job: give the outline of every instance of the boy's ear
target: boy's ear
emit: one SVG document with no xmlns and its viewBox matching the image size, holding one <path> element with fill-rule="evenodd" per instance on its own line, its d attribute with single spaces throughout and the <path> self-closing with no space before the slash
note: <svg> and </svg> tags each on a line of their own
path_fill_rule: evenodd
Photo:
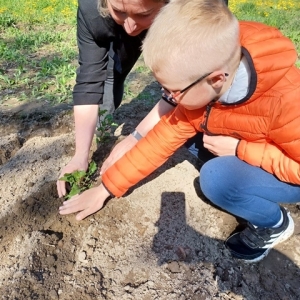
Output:
<svg viewBox="0 0 300 300">
<path fill-rule="evenodd" d="M 213 72 L 213 74 L 211 74 L 210 78 L 209 78 L 211 86 L 215 89 L 219 89 L 223 87 L 224 82 L 226 81 L 226 77 L 224 73 L 225 72 L 219 72 L 215 71 L 217 72 Z"/>
</svg>

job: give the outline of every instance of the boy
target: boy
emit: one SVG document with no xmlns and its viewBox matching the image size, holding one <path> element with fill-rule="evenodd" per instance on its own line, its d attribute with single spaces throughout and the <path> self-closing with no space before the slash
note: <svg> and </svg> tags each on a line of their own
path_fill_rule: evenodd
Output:
<svg viewBox="0 0 300 300">
<path fill-rule="evenodd" d="M 81 211 L 77 216 L 79 220 L 100 209 L 108 195 L 121 196 L 133 185 L 145 177 L 161 165 L 188 139 L 200 132 L 204 132 L 204 147 L 218 156 L 204 164 L 200 173 L 200 187 L 207 198 L 213 203 L 232 214 L 248 221 L 246 229 L 229 237 L 225 243 L 232 255 L 248 262 L 256 262 L 264 258 L 272 247 L 291 236 L 295 227 L 289 212 L 278 203 L 295 203 L 300 201 L 300 114 L 299 110 L 300 96 L 300 71 L 294 66 L 297 56 L 294 45 L 276 29 L 256 22 L 238 22 L 221 0 L 174 0 L 159 13 L 148 33 L 143 46 L 145 61 L 161 84 L 164 98 L 177 105 L 176 109 L 165 116 L 161 120 L 138 144 L 105 172 L 102 178 L 103 184 L 80 195 L 64 203 L 60 210 L 61 215 Z"/>
</svg>

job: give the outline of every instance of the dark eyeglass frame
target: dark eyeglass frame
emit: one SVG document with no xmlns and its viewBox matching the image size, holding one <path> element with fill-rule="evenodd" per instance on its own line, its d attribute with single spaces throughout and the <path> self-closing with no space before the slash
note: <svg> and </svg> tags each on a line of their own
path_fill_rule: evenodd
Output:
<svg viewBox="0 0 300 300">
<path fill-rule="evenodd" d="M 196 80 L 183 89 L 179 91 L 174 93 L 169 91 L 165 88 L 163 87 L 161 88 L 162 94 L 162 98 L 166 101 L 173 105 L 175 105 L 179 104 L 180 101 L 178 101 L 174 98 L 185 92 L 192 87 L 207 77 L 213 73 L 214 72 L 210 72 L 208 73 L 207 73 Z M 223 74 L 227 77 L 228 76 L 229 76 L 228 72 Z M 174 95 L 175 94 L 177 95 Z"/>
</svg>

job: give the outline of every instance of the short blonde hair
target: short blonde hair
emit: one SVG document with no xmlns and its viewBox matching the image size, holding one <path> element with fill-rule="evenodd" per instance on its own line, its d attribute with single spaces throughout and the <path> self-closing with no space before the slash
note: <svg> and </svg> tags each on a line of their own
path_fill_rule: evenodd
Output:
<svg viewBox="0 0 300 300">
<path fill-rule="evenodd" d="M 155 73 L 158 72 L 162 73 L 166 76 L 175 74 L 179 80 L 191 80 L 203 74 L 214 71 L 225 66 L 229 63 L 232 56 L 237 57 L 236 52 L 239 48 L 239 26 L 238 21 L 228 8 L 223 0 L 172 0 L 168 5 L 163 8 L 155 19 L 147 34 L 143 44 L 143 54 L 146 65 Z"/>
</svg>

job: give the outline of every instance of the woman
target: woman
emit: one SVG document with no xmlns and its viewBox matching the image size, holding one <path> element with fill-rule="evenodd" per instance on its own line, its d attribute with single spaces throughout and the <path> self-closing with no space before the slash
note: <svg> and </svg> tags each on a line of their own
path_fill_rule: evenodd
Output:
<svg viewBox="0 0 300 300">
<path fill-rule="evenodd" d="M 141 53 L 140 47 L 143 39 L 154 18 L 162 7 L 166 4 L 169 0 L 79 0 L 77 19 L 77 39 L 79 51 L 79 67 L 77 71 L 76 83 L 73 92 L 75 128 L 75 153 L 72 159 L 61 171 L 59 178 L 66 173 L 71 173 L 76 170 L 86 170 L 88 166 L 88 157 L 97 122 L 99 104 L 101 109 L 111 113 L 120 105 L 123 94 L 123 87 L 125 79 Z M 103 172 L 127 151 L 132 148 L 140 137 L 145 135 L 158 121 L 160 117 L 175 107 L 164 100 L 160 100 L 147 116 L 137 127 L 134 133 L 117 145 L 109 157 L 104 163 L 100 171 Z M 57 187 L 59 198 L 66 194 L 65 182 L 58 180 Z"/>
</svg>

